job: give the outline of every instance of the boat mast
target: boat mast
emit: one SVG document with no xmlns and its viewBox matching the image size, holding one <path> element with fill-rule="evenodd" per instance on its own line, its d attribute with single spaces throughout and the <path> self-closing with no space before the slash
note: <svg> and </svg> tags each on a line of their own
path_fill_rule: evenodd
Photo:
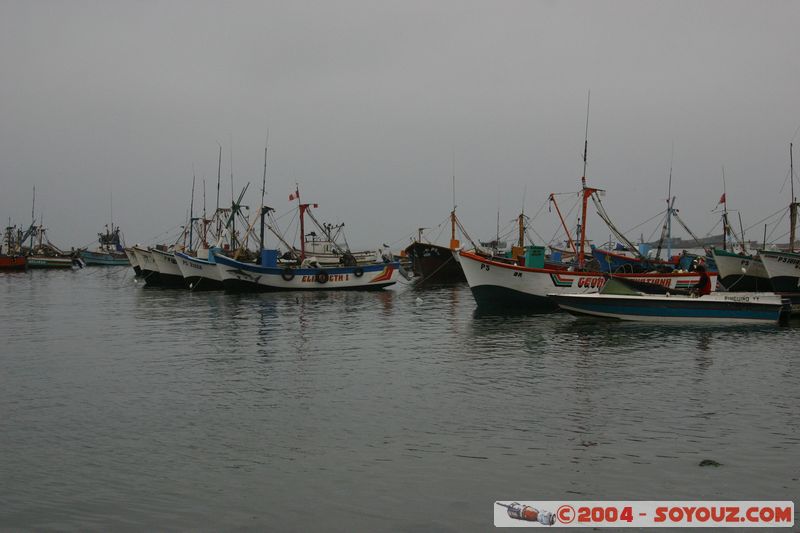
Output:
<svg viewBox="0 0 800 533">
<path fill-rule="evenodd" d="M 563 228 L 567 236 L 568 242 L 574 254 L 577 255 L 577 248 L 575 243 L 572 238 L 570 231 L 567 227 L 559 207 L 555 198 L 555 193 L 551 193 L 549 199 L 550 203 L 551 201 L 555 207 Z"/>
<path fill-rule="evenodd" d="M 453 153 L 452 170 L 452 186 L 453 204 L 453 208 L 450 215 L 451 225 L 451 232 L 450 247 L 453 251 L 458 248 L 460 244 L 455 238 L 456 224 L 456 210 L 455 187 L 455 156 Z"/>
<path fill-rule="evenodd" d="M 193 223 L 195 219 L 193 212 L 193 205 L 194 199 L 195 183 L 196 177 L 193 169 L 193 176 L 191 196 L 190 204 L 189 227 L 189 251 L 191 251 L 193 247 Z"/>
<path fill-rule="evenodd" d="M 723 194 L 722 198 L 723 202 L 723 250 L 727 250 L 727 236 L 729 229 L 727 207 L 727 201 L 725 179 L 724 166 L 722 167 L 723 189 Z"/>
<path fill-rule="evenodd" d="M 797 210 L 798 204 L 794 195 L 794 189 L 793 185 L 794 181 L 793 164 L 793 144 L 790 142 L 790 170 L 791 192 L 790 215 L 790 251 L 794 251 L 796 233 Z"/>
<path fill-rule="evenodd" d="M 672 256 L 671 231 L 671 222 L 673 214 L 674 203 L 674 199 L 671 194 L 671 188 L 673 164 L 674 152 L 674 143 L 673 145 L 671 155 L 669 175 L 667 205 L 668 203 L 667 226 L 667 259 L 669 260 Z"/>
<path fill-rule="evenodd" d="M 217 190 L 216 199 L 215 218 L 217 218 L 217 238 L 219 239 L 221 236 L 221 218 L 219 215 L 219 200 L 221 177 L 221 164 L 222 146 L 218 141 L 219 148 L 218 167 L 218 175 Z"/>
<path fill-rule="evenodd" d="M 264 164 L 262 182 L 261 200 L 260 217 L 261 226 L 260 229 L 260 249 L 263 253 L 264 247 L 264 218 L 267 211 L 265 210 L 264 201 L 266 182 L 267 164 L 268 142 L 269 132 L 268 130 L 265 143 L 264 158 Z"/>
<path fill-rule="evenodd" d="M 34 215 L 35 207 L 35 185 L 33 185 L 33 194 L 32 209 L 31 213 L 32 219 L 31 227 L 33 228 L 35 225 L 35 213 Z M 35 231 L 31 235 L 31 245 L 30 243 L 31 252 L 33 251 L 34 243 L 34 235 Z"/>
<path fill-rule="evenodd" d="M 580 244 L 578 262 L 579 268 L 583 268 L 585 263 L 585 247 L 586 225 L 586 221 L 587 203 L 589 198 L 597 190 L 586 186 L 586 178 L 588 147 L 588 129 L 589 117 L 590 91 L 587 97 L 587 108 L 585 134 L 585 141 L 583 159 L 582 194 L 582 212 L 580 224 Z"/>
</svg>

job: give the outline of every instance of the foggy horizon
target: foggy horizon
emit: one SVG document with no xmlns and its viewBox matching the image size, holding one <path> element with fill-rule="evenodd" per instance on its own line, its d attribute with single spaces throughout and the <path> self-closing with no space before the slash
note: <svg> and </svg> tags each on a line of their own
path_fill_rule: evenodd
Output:
<svg viewBox="0 0 800 533">
<path fill-rule="evenodd" d="M 346 224 L 346 236 L 353 249 L 370 249 L 385 243 L 402 249 L 421 227 L 436 228 L 451 211 L 453 174 L 458 216 L 475 241 L 495 237 L 498 207 L 503 228 L 525 208 L 536 233 L 549 240 L 561 224 L 545 204 L 550 192 L 579 191 L 589 91 L 587 184 L 608 191 L 603 202 L 614 223 L 634 241 L 660 231 L 660 217 L 639 229 L 631 229 L 665 209 L 670 168 L 677 209 L 698 236 L 721 232 L 715 207 L 723 191 L 723 166 L 729 209 L 740 212 L 748 239 L 760 241 L 764 230 L 755 223 L 789 204 L 789 143 L 797 141 L 800 118 L 795 95 L 800 79 L 793 55 L 799 48 L 796 28 L 800 6 L 793 2 L 437 2 L 235 3 L 193 2 L 114 4 L 96 2 L 44 3 L 7 1 L 0 4 L 0 60 L 5 80 L 0 86 L 0 215 L 4 224 L 30 225 L 32 187 L 36 185 L 36 217 L 43 215 L 51 242 L 62 248 L 92 246 L 112 215 L 129 244 L 161 242 L 185 221 L 195 174 L 195 214 L 202 212 L 202 184 L 205 179 L 207 211 L 215 206 L 219 144 L 223 150 L 220 205 L 230 205 L 232 171 L 235 195 L 250 181 L 245 203 L 255 212 L 260 199 L 265 140 L 269 134 L 266 202 L 280 215 L 294 208 L 287 198 L 298 182 L 303 202 L 319 203 L 319 220 Z M 610 233 L 589 204 L 588 235 L 594 242 L 606 242 Z M 771 238 L 785 243 L 789 220 L 785 218 Z M 576 201 L 560 197 L 562 213 Z M 450 238 L 445 226 L 440 243 Z M 674 236 L 689 237 L 674 227 Z"/>
</svg>

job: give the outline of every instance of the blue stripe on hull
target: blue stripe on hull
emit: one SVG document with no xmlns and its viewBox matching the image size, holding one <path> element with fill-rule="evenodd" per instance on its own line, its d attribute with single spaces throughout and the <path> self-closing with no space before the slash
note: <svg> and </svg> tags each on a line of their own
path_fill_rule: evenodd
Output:
<svg viewBox="0 0 800 533">
<path fill-rule="evenodd" d="M 378 283 L 348 287 L 330 287 L 323 285 L 319 285 L 311 287 L 282 287 L 268 286 L 248 281 L 233 279 L 225 279 L 222 283 L 226 292 L 275 292 L 298 291 L 322 291 L 326 290 L 347 291 L 367 291 L 380 290 L 395 283 L 394 282 Z"/>
</svg>

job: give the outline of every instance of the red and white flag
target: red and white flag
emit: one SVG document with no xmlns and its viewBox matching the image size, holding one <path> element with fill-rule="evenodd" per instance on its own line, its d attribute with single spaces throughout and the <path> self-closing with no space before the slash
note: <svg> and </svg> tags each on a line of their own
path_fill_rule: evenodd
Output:
<svg viewBox="0 0 800 533">
<path fill-rule="evenodd" d="M 726 198 L 726 194 L 724 192 L 722 196 L 721 196 L 719 201 L 717 205 L 725 203 Z"/>
<path fill-rule="evenodd" d="M 294 193 L 290 193 L 289 197 L 289 201 L 293 201 L 294 200 L 299 199 L 299 190 L 296 190 Z"/>
</svg>

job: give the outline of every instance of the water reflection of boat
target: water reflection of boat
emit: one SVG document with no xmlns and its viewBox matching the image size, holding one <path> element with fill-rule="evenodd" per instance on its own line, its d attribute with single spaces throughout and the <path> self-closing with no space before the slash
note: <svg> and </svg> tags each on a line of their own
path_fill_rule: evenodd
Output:
<svg viewBox="0 0 800 533">
<path fill-rule="evenodd" d="M 563 309 L 575 315 L 584 315 L 633 321 L 715 323 L 735 324 L 744 323 L 777 323 L 788 314 L 788 304 L 776 293 L 714 293 L 697 297 L 665 294 L 646 294 L 636 290 L 621 279 L 613 278 L 608 281 L 600 292 L 592 294 L 562 294 L 552 293 L 548 295 Z"/>
</svg>

